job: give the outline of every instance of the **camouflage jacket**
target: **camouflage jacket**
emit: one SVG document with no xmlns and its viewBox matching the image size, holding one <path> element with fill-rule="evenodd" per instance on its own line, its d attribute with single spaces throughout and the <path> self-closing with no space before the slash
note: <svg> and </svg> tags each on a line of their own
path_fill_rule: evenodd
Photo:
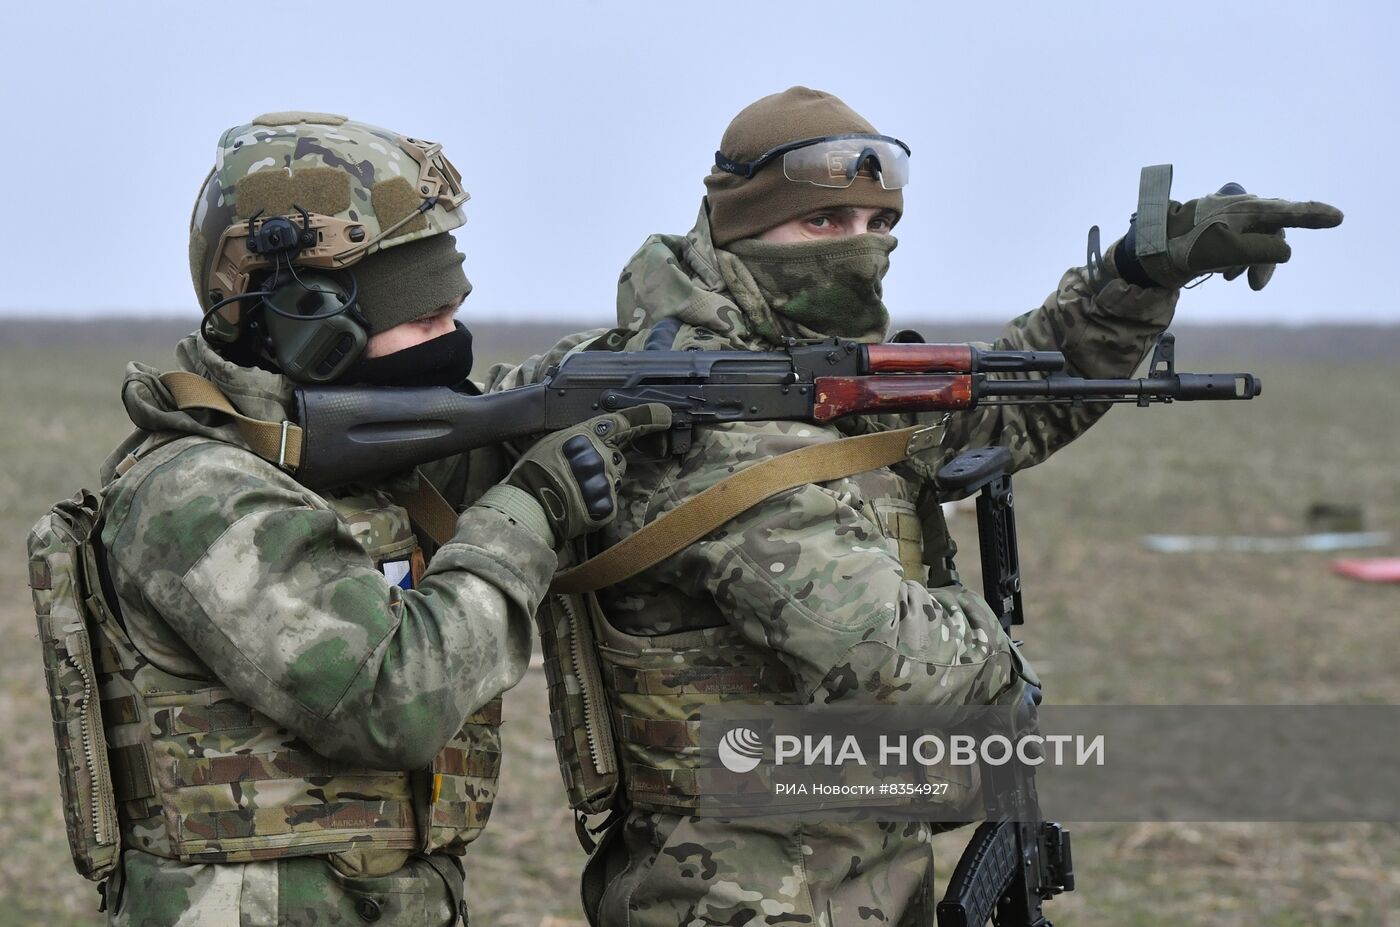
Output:
<svg viewBox="0 0 1400 927">
<path fill-rule="evenodd" d="M 490 508 L 475 506 L 461 513 L 455 538 L 435 552 L 412 589 L 401 588 L 369 555 L 365 527 L 348 521 L 334 505 L 342 494 L 317 495 L 247 450 L 234 427 L 206 413 L 180 412 L 152 368 L 130 366 L 122 396 L 137 431 L 104 466 L 103 481 L 111 480 L 116 463 L 147 437 L 197 436 L 170 459 L 116 481 L 104 502 L 103 544 L 127 634 L 140 653 L 163 673 L 228 689 L 236 700 L 284 729 L 290 744 L 331 760 L 377 770 L 423 770 L 479 707 L 517 682 L 529 661 L 529 621 L 556 566 L 557 556 L 542 535 Z M 454 923 L 461 891 L 460 867 L 402 851 L 314 856 L 238 864 L 189 864 L 128 848 L 109 900 L 113 922 L 152 924 L 338 923 L 358 921 L 372 904 L 374 917 L 395 925 Z M 177 348 L 178 365 L 213 380 L 244 415 L 274 421 L 287 418 L 291 386 L 283 377 L 226 363 L 191 335 Z M 380 499 L 385 485 L 344 491 Z M 237 755 L 236 740 L 219 747 Z"/>
<path fill-rule="evenodd" d="M 599 597 L 612 625 L 646 640 L 698 627 L 728 626 L 758 649 L 773 654 L 789 670 L 798 701 L 935 704 L 986 702 L 1008 683 L 1018 658 L 985 601 L 956 584 L 930 588 L 922 563 L 935 562 L 923 543 L 947 537 L 932 474 L 962 449 L 993 444 L 1010 447 L 1016 468 L 1038 463 L 1089 427 L 1102 412 L 1089 408 L 998 407 L 953 414 L 941 445 L 905 465 L 781 494 L 741 515 L 715 533 Z M 589 866 L 599 881 L 591 915 L 601 924 L 730 923 L 860 925 L 933 923 L 928 825 L 834 824 L 824 826 L 644 813 L 633 808 Z M 618 283 L 618 323 L 640 333 L 628 347 L 639 349 L 648 329 L 664 317 L 681 320 L 676 349 L 772 349 L 758 339 L 734 295 L 726 292 L 703 208 L 698 224 L 687 236 L 651 236 L 628 264 Z M 1095 297 L 1079 270 L 1069 270 L 1044 305 L 1010 322 L 996 348 L 1062 350 L 1072 371 L 1082 376 L 1127 376 L 1172 317 L 1177 294 L 1112 282 Z M 620 517 L 600 535 L 612 544 L 735 471 L 785 451 L 842 437 L 836 428 L 800 423 L 739 423 L 695 429 L 693 448 L 682 458 L 633 462 L 622 490 Z M 908 424 L 897 416 L 845 423 L 848 433 Z"/>
<path fill-rule="evenodd" d="M 755 552 L 793 543 L 817 563 L 840 557 L 848 564 L 868 563 L 868 570 L 841 570 L 846 576 L 883 576 L 857 594 L 848 580 L 843 589 L 862 617 L 853 623 L 864 628 L 882 604 L 891 616 L 905 580 L 918 581 L 916 575 L 891 580 L 900 557 L 869 549 L 857 538 L 842 544 L 825 539 L 844 519 L 856 524 L 890 521 L 868 511 L 862 496 L 841 497 L 850 486 L 810 487 L 752 510 L 727 526 L 720 534 L 625 584 L 607 601 L 609 619 L 630 632 L 660 634 L 688 627 L 755 621 L 744 633 L 762 646 L 777 646 L 793 663 L 810 694 L 826 684 L 835 644 L 824 632 L 817 652 L 806 653 L 807 644 L 771 627 L 760 606 L 778 594 L 793 605 L 818 601 L 829 625 L 836 602 L 805 570 L 763 570 L 746 608 L 733 598 L 748 589 L 746 580 L 736 587 L 729 562 L 772 563 Z M 618 283 L 618 324 L 639 332 L 628 347 L 640 348 L 647 330 L 664 317 L 682 321 L 675 349 L 774 349 L 754 335 L 734 297 L 726 292 L 703 208 L 697 226 L 684 236 L 653 235 L 625 266 Z M 1080 269 L 1070 269 L 1043 305 L 1011 321 L 993 348 L 1063 351 L 1071 374 L 1089 377 L 1130 376 L 1172 317 L 1178 291 L 1140 288 L 1114 280 L 1095 298 Z M 697 430 L 695 447 L 683 460 L 641 461 L 629 468 L 620 518 L 600 534 L 606 547 L 737 469 L 798 446 L 832 440 L 853 433 L 943 419 L 942 413 L 845 418 L 834 427 L 797 423 L 740 423 Z M 1014 470 L 1038 463 L 1085 431 L 1104 413 L 1106 406 L 994 406 L 950 415 L 941 442 L 891 472 L 890 494 L 904 500 L 917 514 L 925 541 L 932 543 L 946 536 L 933 475 L 948 459 L 969 448 L 999 444 L 1010 448 Z M 810 502 L 824 515 L 810 524 L 790 517 Z M 774 535 L 764 525 L 787 525 L 787 531 Z M 815 502 L 835 494 L 836 505 Z"/>
</svg>

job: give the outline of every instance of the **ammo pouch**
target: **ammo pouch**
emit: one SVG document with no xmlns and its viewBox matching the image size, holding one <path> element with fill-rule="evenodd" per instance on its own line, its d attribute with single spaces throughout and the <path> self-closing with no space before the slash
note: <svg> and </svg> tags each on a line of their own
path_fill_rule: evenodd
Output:
<svg viewBox="0 0 1400 927">
<path fill-rule="evenodd" d="M 100 499 L 85 489 L 72 498 L 58 503 L 33 528 L 28 539 L 29 577 L 41 645 L 56 744 L 66 828 L 73 861 L 80 874 L 95 882 L 107 878 L 119 859 L 120 835 L 88 622 L 113 620 L 101 594 L 96 555 L 91 538 L 98 522 Z"/>
</svg>

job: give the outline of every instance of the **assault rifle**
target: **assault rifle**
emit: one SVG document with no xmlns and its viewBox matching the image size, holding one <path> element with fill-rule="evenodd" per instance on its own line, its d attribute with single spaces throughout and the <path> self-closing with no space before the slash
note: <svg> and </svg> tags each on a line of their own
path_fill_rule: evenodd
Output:
<svg viewBox="0 0 1400 927">
<path fill-rule="evenodd" d="M 578 351 L 547 372 L 543 382 L 485 395 L 470 395 L 447 388 L 305 387 L 297 391 L 298 418 L 304 433 L 297 478 L 311 488 L 329 487 L 394 472 L 470 450 L 570 427 L 597 415 L 651 402 L 665 403 L 673 412 L 670 450 L 679 455 L 689 450 L 693 426 L 771 420 L 826 422 L 848 415 L 963 410 L 1002 404 L 1167 403 L 1175 401 L 1250 399 L 1260 394 L 1260 380 L 1247 373 L 1179 374 L 1174 368 L 1173 335 L 1163 334 L 1145 378 L 1087 379 L 1065 374 L 1065 358 L 1058 352 L 985 350 L 970 344 L 891 343 L 861 344 L 838 338 L 791 343 L 780 351 Z"/>
<path fill-rule="evenodd" d="M 1035 785 L 1034 767 L 1014 763 L 994 764 L 984 761 L 980 765 L 985 818 L 965 847 L 937 909 L 937 927 L 981 927 L 989 922 L 1001 927 L 1054 927 L 1041 910 L 1044 901 L 1075 888 L 1069 831 L 1056 822 L 1044 821 Z M 1022 599 L 1008 449 L 1001 446 L 968 451 L 946 464 L 937 474 L 940 485 L 968 493 L 980 491 L 977 500 L 978 530 L 985 598 L 1007 633 L 1025 621 Z M 1030 733 L 1039 693 L 1035 692 L 1034 701 L 1012 708 L 1009 730 L 981 730 L 1007 735 L 1014 742 L 1022 733 Z M 993 715 L 997 723 L 1005 721 L 1000 715 Z"/>
</svg>

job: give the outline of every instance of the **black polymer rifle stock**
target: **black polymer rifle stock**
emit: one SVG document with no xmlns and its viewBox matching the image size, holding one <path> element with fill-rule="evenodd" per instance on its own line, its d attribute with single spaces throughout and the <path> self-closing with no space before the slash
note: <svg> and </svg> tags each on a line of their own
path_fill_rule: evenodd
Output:
<svg viewBox="0 0 1400 927">
<path fill-rule="evenodd" d="M 665 403 L 674 413 L 670 449 L 678 455 L 688 450 L 693 426 L 742 421 L 780 420 L 826 422 L 848 415 L 899 412 L 956 411 L 1001 404 L 1158 403 L 1193 400 L 1251 399 L 1261 391 L 1258 378 L 1244 373 L 1191 374 L 1175 372 L 1171 334 L 1164 334 L 1145 378 L 1087 379 L 1064 374 L 1065 358 L 1058 352 L 984 350 L 970 344 L 885 343 L 864 345 L 840 339 L 795 343 L 773 352 L 649 350 L 626 352 L 583 350 L 570 355 L 539 383 L 484 395 L 472 395 L 447 388 L 305 387 L 297 391 L 298 423 L 305 432 L 297 479 L 315 490 L 393 473 L 463 452 L 574 426 L 597 415 L 651 402 Z"/>
</svg>

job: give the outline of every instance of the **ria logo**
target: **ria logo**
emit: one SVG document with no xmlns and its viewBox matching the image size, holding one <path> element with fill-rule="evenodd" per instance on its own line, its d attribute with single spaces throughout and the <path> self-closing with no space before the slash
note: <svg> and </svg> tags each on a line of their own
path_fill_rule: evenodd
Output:
<svg viewBox="0 0 1400 927">
<path fill-rule="evenodd" d="M 725 768 L 734 773 L 746 773 L 755 769 L 763 758 L 763 748 L 762 741 L 758 734 L 752 730 L 744 727 L 735 727 L 723 736 L 718 747 L 718 753 L 721 761 Z"/>
</svg>

